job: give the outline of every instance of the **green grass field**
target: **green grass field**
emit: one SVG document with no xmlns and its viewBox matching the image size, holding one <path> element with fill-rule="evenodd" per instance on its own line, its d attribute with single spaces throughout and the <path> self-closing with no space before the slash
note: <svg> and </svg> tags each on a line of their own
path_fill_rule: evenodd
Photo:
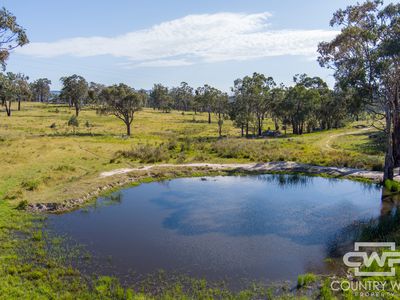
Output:
<svg viewBox="0 0 400 300">
<path fill-rule="evenodd" d="M 66 106 L 31 103 L 23 103 L 21 111 L 14 111 L 12 117 L 0 116 L 0 200 L 0 246 L 0 299 L 152 299 L 151 288 L 135 289 L 122 287 L 118 280 L 108 277 L 86 278 L 70 265 L 70 257 L 80 257 L 80 253 L 64 249 L 59 238 L 48 238 L 41 216 L 14 209 L 23 200 L 31 203 L 40 202 L 61 202 L 66 199 L 79 197 L 97 187 L 106 184 L 109 178 L 99 178 L 100 172 L 121 168 L 148 164 L 205 162 L 222 163 L 282 161 L 295 161 L 320 165 L 343 166 L 371 169 L 380 169 L 383 161 L 383 153 L 375 139 L 368 138 L 375 131 L 359 129 L 354 126 L 364 123 L 350 124 L 345 128 L 297 136 L 289 135 L 280 138 L 252 139 L 240 138 L 240 130 L 233 127 L 230 121 L 225 122 L 223 130 L 224 138 L 218 140 L 217 123 L 208 124 L 206 114 L 173 112 L 167 113 L 146 109 L 138 113 L 133 124 L 133 136 L 129 138 L 124 137 L 125 129 L 123 123 L 113 116 L 101 116 L 91 109 L 84 109 L 79 118 L 80 126 L 74 130 L 66 125 L 73 112 Z M 254 287 L 235 294 L 223 288 L 210 287 L 205 281 L 188 279 L 189 283 L 176 282 L 163 288 L 156 299 L 227 299 L 272 298 L 271 289 Z M 309 293 L 305 286 L 297 294 L 280 292 L 282 299 L 297 299 Z M 160 176 L 185 176 L 186 173 L 173 172 L 167 168 Z M 313 284 L 310 280 L 303 280 L 302 285 Z M 268 121 L 264 128 L 273 127 Z M 315 289 L 316 297 L 321 292 Z"/>
<path fill-rule="evenodd" d="M 132 138 L 126 138 L 124 124 L 115 117 L 96 114 L 95 110 L 88 108 L 82 111 L 79 120 L 80 126 L 74 130 L 66 124 L 74 111 L 65 106 L 34 103 L 22 103 L 22 111 L 13 111 L 11 117 L 1 116 L 0 121 L 0 197 L 14 204 L 22 200 L 30 202 L 60 202 L 66 199 L 78 197 L 104 182 L 99 177 L 100 172 L 119 168 L 164 162 L 177 163 L 208 162 L 219 163 L 283 161 L 294 161 L 319 165 L 334 166 L 343 166 L 379 170 L 383 161 L 383 152 L 376 148 L 367 136 L 373 132 L 354 128 L 355 124 L 350 124 L 345 128 L 295 136 L 289 134 L 285 137 L 275 138 L 253 139 L 240 138 L 240 130 L 234 127 L 230 121 L 225 121 L 223 129 L 224 139 L 218 139 L 218 127 L 215 120 L 212 124 L 207 124 L 207 114 L 182 113 L 175 111 L 168 113 L 146 109 L 136 115 L 132 128 Z M 264 128 L 273 127 L 271 122 L 267 121 Z"/>
</svg>

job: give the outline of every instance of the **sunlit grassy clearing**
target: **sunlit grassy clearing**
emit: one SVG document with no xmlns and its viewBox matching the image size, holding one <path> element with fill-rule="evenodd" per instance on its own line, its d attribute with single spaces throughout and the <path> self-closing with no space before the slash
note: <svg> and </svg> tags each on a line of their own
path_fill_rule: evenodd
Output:
<svg viewBox="0 0 400 300">
<path fill-rule="evenodd" d="M 115 117 L 98 115 L 94 109 L 84 109 L 79 118 L 80 126 L 74 131 L 66 125 L 73 111 L 65 106 L 30 103 L 23 103 L 21 112 L 14 111 L 11 117 L 1 116 L 0 121 L 0 154 L 2 158 L 0 165 L 0 197 L 15 203 L 24 199 L 30 202 L 55 202 L 79 196 L 89 191 L 93 185 L 101 183 L 99 172 L 146 163 L 161 162 L 179 163 L 202 162 L 243 162 L 294 161 L 321 165 L 344 166 L 372 169 L 379 168 L 383 159 L 382 154 L 378 151 L 373 154 L 362 149 L 371 141 L 367 138 L 352 139 L 351 148 L 343 136 L 332 142 L 333 151 L 324 149 L 325 140 L 333 134 L 354 131 L 353 126 L 336 130 L 319 132 L 297 136 L 289 135 L 283 138 L 251 139 L 240 138 L 240 130 L 234 127 L 228 119 L 224 122 L 223 133 L 227 138 L 218 141 L 218 128 L 215 118 L 212 124 L 207 124 L 207 114 L 182 113 L 177 111 L 165 113 L 147 108 L 136 115 L 132 128 L 132 137 L 127 139 L 124 135 L 125 129 L 123 123 Z M 137 150 L 140 146 L 148 152 L 147 158 L 124 156 L 117 154 L 121 151 Z M 264 128 L 273 127 L 272 121 L 267 120 Z M 153 157 L 152 152 L 162 154 L 161 158 Z"/>
</svg>

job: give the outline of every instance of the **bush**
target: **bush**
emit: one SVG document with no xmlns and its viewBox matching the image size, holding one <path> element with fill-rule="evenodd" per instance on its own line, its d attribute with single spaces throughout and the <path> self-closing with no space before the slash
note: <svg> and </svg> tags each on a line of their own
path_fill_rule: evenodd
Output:
<svg viewBox="0 0 400 300">
<path fill-rule="evenodd" d="M 298 288 L 309 285 L 310 284 L 315 282 L 317 278 L 315 274 L 309 273 L 305 273 L 307 274 L 300 275 L 298 276 L 297 285 Z"/>
<path fill-rule="evenodd" d="M 79 127 L 79 122 L 78 118 L 74 115 L 72 115 L 68 121 L 68 126 L 77 127 Z"/>
</svg>

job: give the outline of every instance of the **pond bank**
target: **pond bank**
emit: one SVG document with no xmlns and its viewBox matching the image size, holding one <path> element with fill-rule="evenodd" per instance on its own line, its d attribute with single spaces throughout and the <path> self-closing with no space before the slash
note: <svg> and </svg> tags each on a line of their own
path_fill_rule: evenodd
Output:
<svg viewBox="0 0 400 300">
<path fill-rule="evenodd" d="M 27 205 L 27 210 L 33 212 L 38 212 L 61 213 L 75 209 L 106 192 L 125 186 L 138 184 L 146 182 L 188 176 L 225 175 L 244 174 L 271 173 L 293 173 L 351 179 L 356 180 L 364 180 L 378 183 L 382 181 L 383 173 L 376 171 L 368 171 L 359 169 L 335 167 L 331 167 L 317 166 L 292 162 L 266 162 L 268 163 L 226 164 L 198 163 L 186 164 L 163 164 L 149 165 L 137 168 L 132 168 L 118 169 L 100 173 L 99 178 L 103 179 L 107 178 L 108 183 L 95 187 L 86 194 L 78 198 L 67 200 L 63 202 L 39 203 L 32 203 Z M 400 180 L 398 176 L 396 180 Z"/>
</svg>

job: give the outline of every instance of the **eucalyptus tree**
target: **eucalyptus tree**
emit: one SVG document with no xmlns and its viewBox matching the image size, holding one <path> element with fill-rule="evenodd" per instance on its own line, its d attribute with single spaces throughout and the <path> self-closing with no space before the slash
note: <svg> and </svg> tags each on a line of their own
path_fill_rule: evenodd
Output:
<svg viewBox="0 0 400 300">
<path fill-rule="evenodd" d="M 99 111 L 102 113 L 111 114 L 123 121 L 126 126 L 127 137 L 131 135 L 131 125 L 134 118 L 134 114 L 138 111 L 142 109 L 144 97 L 142 93 L 136 91 L 132 88 L 124 84 L 120 83 L 119 85 L 113 85 L 106 88 L 101 91 L 100 98 L 102 99 L 101 104 Z"/>
<path fill-rule="evenodd" d="M 180 86 L 172 88 L 170 92 L 171 96 L 174 98 L 175 102 L 175 108 L 186 112 L 187 111 L 192 107 L 194 95 L 193 94 L 194 92 L 192 87 L 188 85 L 189 84 L 185 82 L 181 82 Z"/>
<path fill-rule="evenodd" d="M 280 130 L 279 123 L 282 123 L 285 128 L 286 128 L 289 123 L 290 123 L 287 117 L 287 113 L 284 109 L 283 102 L 286 96 L 286 94 L 287 88 L 281 83 L 280 85 L 271 89 L 270 94 L 270 100 L 269 107 L 272 119 L 273 119 L 275 127 L 275 130 Z"/>
<path fill-rule="evenodd" d="M 281 105 L 286 114 L 285 118 L 290 122 L 294 134 L 302 135 L 305 131 L 310 132 L 316 127 L 317 121 L 315 113 L 320 104 L 320 94 L 318 89 L 319 87 L 317 83 L 318 79 L 309 77 L 304 74 L 294 76 L 295 85 L 288 88 L 285 98 Z"/>
<path fill-rule="evenodd" d="M 229 114 L 229 98 L 227 93 L 223 93 L 222 91 L 218 90 L 216 90 L 216 96 L 214 104 L 213 110 L 216 115 L 218 119 L 218 131 L 219 137 L 222 137 L 222 128 L 224 121 L 224 120 Z"/>
<path fill-rule="evenodd" d="M 136 91 L 141 95 L 143 103 L 142 104 L 143 107 L 148 107 L 150 96 L 149 97 L 149 92 L 147 90 L 143 89 L 140 89 Z"/>
<path fill-rule="evenodd" d="M 46 78 L 39 78 L 32 83 L 30 84 L 31 92 L 35 101 L 42 102 L 46 102 L 48 101 L 51 94 L 50 91 L 51 80 L 50 80 Z"/>
<path fill-rule="evenodd" d="M 89 100 L 91 104 L 98 104 L 100 100 L 100 95 L 102 91 L 106 86 L 105 85 L 93 82 L 90 82 L 88 88 L 88 100 Z"/>
<path fill-rule="evenodd" d="M 271 99 L 270 91 L 276 85 L 272 77 L 266 77 L 265 75 L 257 73 L 253 73 L 252 77 L 248 76 L 244 77 L 243 80 L 242 88 L 245 89 L 245 96 L 251 104 L 252 111 L 254 115 L 256 122 L 258 134 L 260 137 L 262 134 L 263 122 L 270 105 Z"/>
<path fill-rule="evenodd" d="M 318 50 L 320 54 L 319 61 L 321 65 L 333 69 L 337 85 L 345 92 L 350 90 L 356 100 L 361 102 L 363 106 L 374 114 L 378 120 L 385 124 L 382 129 L 386 136 L 386 147 L 384 173 L 384 180 L 393 179 L 394 168 L 400 165 L 400 103 L 399 99 L 400 77 L 400 3 L 392 3 L 384 6 L 383 1 L 375 0 L 349 6 L 345 9 L 341 9 L 336 12 L 329 25 L 340 27 L 341 31 L 332 41 L 320 43 Z"/>
<path fill-rule="evenodd" d="M 172 109 L 173 101 L 172 97 L 169 94 L 168 88 L 164 86 L 161 84 L 154 84 L 153 88 L 150 93 L 150 104 L 153 109 L 158 109 L 163 111 L 164 112 L 168 112 Z"/>
<path fill-rule="evenodd" d="M 253 113 L 252 115 L 253 108 L 253 104 L 248 96 L 248 92 L 245 84 L 243 79 L 236 79 L 234 82 L 234 87 L 231 89 L 234 93 L 234 101 L 232 104 L 231 113 L 231 117 L 233 120 L 235 126 L 241 128 L 241 134 L 243 138 L 245 132 L 247 138 L 249 134 L 249 126 L 253 121 Z"/>
<path fill-rule="evenodd" d="M 4 71 L 6 65 L 6 61 L 8 58 L 11 51 L 16 48 L 24 45 L 30 42 L 29 41 L 24 28 L 18 24 L 14 15 L 3 7 L 0 11 L 0 63 Z"/>
<path fill-rule="evenodd" d="M 26 101 L 31 99 L 32 95 L 32 93 L 28 82 L 29 78 L 29 77 L 21 73 L 17 73 L 19 74 L 13 74 L 12 78 L 14 82 L 15 88 L 15 93 L 18 103 L 18 111 L 22 110 L 21 109 L 21 100 L 25 100 Z"/>
<path fill-rule="evenodd" d="M 243 134 L 243 128 L 246 127 L 246 136 L 248 136 L 249 126 L 252 123 L 256 129 L 259 136 L 262 136 L 263 123 L 267 113 L 270 108 L 272 99 L 271 98 L 271 91 L 276 85 L 272 77 L 267 77 L 264 75 L 256 72 L 251 76 L 246 76 L 242 79 L 235 80 L 233 90 L 235 94 L 235 102 L 237 112 L 236 117 L 241 119 L 236 119 L 236 124 L 242 128 L 242 136 Z"/>
<path fill-rule="evenodd" d="M 64 97 L 70 100 L 70 102 L 75 108 L 75 113 L 78 118 L 80 110 L 88 96 L 88 89 L 89 89 L 87 81 L 81 76 L 74 74 L 75 75 L 65 77 L 61 77 L 60 80 L 63 85 L 61 92 Z"/>
<path fill-rule="evenodd" d="M 1 105 L 5 107 L 6 112 L 7 116 L 11 117 L 11 108 L 13 100 L 15 100 L 15 86 L 9 75 L 10 74 L 4 74 L 0 73 L 0 91 Z"/>
<path fill-rule="evenodd" d="M 199 105 L 202 111 L 208 113 L 208 123 L 211 124 L 211 115 L 220 92 L 219 90 L 207 84 L 205 84 L 205 85 L 196 89 L 195 94 L 196 102 L 200 104 Z"/>
</svg>

